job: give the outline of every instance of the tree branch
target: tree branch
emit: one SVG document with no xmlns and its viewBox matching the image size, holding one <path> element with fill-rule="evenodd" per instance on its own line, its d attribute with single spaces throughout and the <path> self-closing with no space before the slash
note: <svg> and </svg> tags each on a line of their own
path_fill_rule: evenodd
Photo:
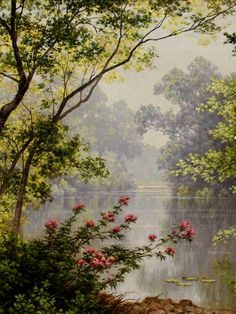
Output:
<svg viewBox="0 0 236 314">
<path fill-rule="evenodd" d="M 9 36 L 11 31 L 10 28 L 6 22 L 7 21 L 3 20 L 0 16 L 0 24 L 4 27 L 2 28 L 6 28 L 4 29 L 8 32 Z"/>
<path fill-rule="evenodd" d="M 100 81 L 103 76 L 107 73 L 129 62 L 133 56 L 136 50 L 142 45 L 148 42 L 155 42 L 163 40 L 180 34 L 192 31 L 216 18 L 217 17 L 229 11 L 236 6 L 235 3 L 226 9 L 217 13 L 212 13 L 213 11 L 206 16 L 199 20 L 193 23 L 189 27 L 185 28 L 180 28 L 177 30 L 169 33 L 160 37 L 154 38 L 148 38 L 148 36 L 154 33 L 158 29 L 162 26 L 167 17 L 167 12 L 165 15 L 152 29 L 145 34 L 143 36 L 140 40 L 130 51 L 128 56 L 123 60 L 119 62 L 108 67 L 108 66 L 118 52 L 123 36 L 122 31 L 122 27 L 120 30 L 120 34 L 115 48 L 105 63 L 101 71 L 91 79 L 76 89 L 68 95 L 62 101 L 56 114 L 53 119 L 54 121 L 61 120 L 61 116 L 65 116 L 62 113 L 68 102 L 76 95 L 90 86 L 98 80 Z M 79 106 L 73 106 L 76 108 Z M 69 110 L 71 113 L 71 107 Z"/>
<path fill-rule="evenodd" d="M 5 192 L 8 186 L 8 184 L 10 177 L 15 169 L 17 163 L 24 152 L 32 141 L 33 139 L 32 135 L 28 140 L 21 148 L 16 154 L 13 160 L 9 169 L 8 168 L 7 177 L 5 181 L 4 181 L 0 187 L 0 197 Z"/>
<path fill-rule="evenodd" d="M 13 80 L 14 82 L 19 83 L 19 80 L 12 76 L 3 72 L 0 72 L 0 76 L 1 75 L 8 78 L 9 79 Z"/>
<path fill-rule="evenodd" d="M 102 78 L 102 77 L 98 78 L 97 79 L 90 89 L 88 95 L 87 93 L 86 97 L 81 99 L 77 104 L 72 106 L 72 107 L 67 110 L 62 114 L 60 116 L 57 120 L 58 121 L 63 119 L 70 113 L 81 106 L 81 105 L 89 100 L 94 90 Z"/>
</svg>

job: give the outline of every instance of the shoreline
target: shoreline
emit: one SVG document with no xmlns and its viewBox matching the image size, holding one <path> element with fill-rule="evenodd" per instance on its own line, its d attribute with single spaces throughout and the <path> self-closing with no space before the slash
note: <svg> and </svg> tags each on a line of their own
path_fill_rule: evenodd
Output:
<svg viewBox="0 0 236 314">
<path fill-rule="evenodd" d="M 142 300 L 133 300 L 131 301 L 127 300 L 123 300 L 122 297 L 116 297 L 110 294 L 102 294 L 101 297 L 102 302 L 113 308 L 111 314 L 169 314 L 174 313 L 183 314 L 187 313 L 192 314 L 236 314 L 236 307 L 229 309 L 213 309 L 199 306 L 195 304 L 190 300 L 185 299 L 177 301 L 176 300 L 159 298 L 158 296 L 154 297 L 146 297 Z"/>
</svg>

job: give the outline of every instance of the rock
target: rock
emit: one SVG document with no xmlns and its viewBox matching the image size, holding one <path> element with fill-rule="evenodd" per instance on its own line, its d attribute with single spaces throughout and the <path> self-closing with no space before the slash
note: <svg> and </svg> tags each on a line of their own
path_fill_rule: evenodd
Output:
<svg viewBox="0 0 236 314">
<path fill-rule="evenodd" d="M 132 309 L 133 312 L 134 310 L 134 313 L 141 314 L 143 314 L 143 307 L 139 304 L 135 304 Z"/>
<path fill-rule="evenodd" d="M 163 305 L 168 305 L 172 304 L 172 300 L 170 299 L 160 299 L 160 303 Z"/>
<path fill-rule="evenodd" d="M 147 297 L 142 301 L 138 301 L 134 302 L 126 301 L 121 298 L 112 295 L 103 293 L 105 294 L 101 294 L 101 301 L 111 309 L 111 314 L 170 314 L 174 313 L 179 314 L 236 314 L 236 310 L 232 309 L 233 310 L 220 310 L 214 311 L 211 309 L 204 308 L 196 306 L 191 300 L 187 300 L 183 299 L 178 303 L 170 299 L 161 299 L 158 297 Z"/>
<path fill-rule="evenodd" d="M 159 297 L 147 297 L 141 302 L 148 304 L 153 303 L 155 300 L 155 302 L 159 302 L 160 301 Z"/>
<path fill-rule="evenodd" d="M 193 306 L 185 306 L 185 311 L 188 312 L 195 312 L 195 307 Z"/>
<path fill-rule="evenodd" d="M 197 306 L 193 304 L 191 300 L 186 300 L 184 299 L 182 300 L 178 303 L 182 306 Z"/>
<path fill-rule="evenodd" d="M 150 306 L 150 307 L 153 311 L 164 310 L 164 305 L 158 304 L 159 303 L 155 303 Z"/>
<path fill-rule="evenodd" d="M 166 312 L 165 311 L 160 309 L 155 309 L 157 310 L 153 310 L 149 312 L 146 313 L 150 314 L 166 314 Z"/>
<path fill-rule="evenodd" d="M 175 313 L 180 313 L 180 314 L 184 313 L 184 310 L 181 308 L 177 308 L 176 306 L 175 311 Z"/>
<path fill-rule="evenodd" d="M 171 304 L 166 304 L 164 308 L 165 311 L 168 312 L 174 312 L 175 310 L 175 306 Z"/>
<path fill-rule="evenodd" d="M 203 314 L 204 313 L 204 309 L 200 308 L 196 308 L 195 311 L 196 314 Z"/>
</svg>

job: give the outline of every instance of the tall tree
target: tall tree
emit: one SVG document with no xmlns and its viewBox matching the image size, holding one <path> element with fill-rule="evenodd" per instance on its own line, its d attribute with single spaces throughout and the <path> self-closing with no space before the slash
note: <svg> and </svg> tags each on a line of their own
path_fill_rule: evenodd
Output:
<svg viewBox="0 0 236 314">
<path fill-rule="evenodd" d="M 217 96 L 210 98 L 208 102 L 201 106 L 201 110 L 209 112 L 215 112 L 222 119 L 209 132 L 212 138 L 216 139 L 222 143 L 221 147 L 208 149 L 204 154 L 191 153 L 184 159 L 179 161 L 177 165 L 178 169 L 174 172 L 176 176 L 191 174 L 189 175 L 196 180 L 198 178 L 202 178 L 205 182 L 215 184 L 225 182 L 229 182 L 232 193 L 236 193 L 236 96 L 235 92 L 236 90 L 236 81 L 233 77 L 232 79 L 222 80 L 217 80 L 213 82 L 211 89 Z"/>
<path fill-rule="evenodd" d="M 201 2 L 181 0 L 136 1 L 126 0 L 93 0 L 89 1 L 67 0 L 47 0 L 43 1 L 21 0 L 1 0 L 0 5 L 0 70 L 2 97 L 1 96 L 0 124 L 1 140 L 7 142 L 3 146 L 3 161 L 2 166 L 6 173 L 1 183 L 2 197 L 10 187 L 9 182 L 19 182 L 14 185 L 13 195 L 17 195 L 15 206 L 14 228 L 18 233 L 24 197 L 29 189 L 30 177 L 37 166 L 43 164 L 44 175 L 50 177 L 52 172 L 56 175 L 61 173 L 63 162 L 59 171 L 55 168 L 48 169 L 58 154 L 57 149 L 53 150 L 53 144 L 57 136 L 57 132 L 62 132 L 64 141 L 70 146 L 76 145 L 66 132 L 67 128 L 63 125 L 62 120 L 80 106 L 88 101 L 97 85 L 103 77 L 118 68 L 123 66 L 127 69 L 131 66 L 139 70 L 151 63 L 154 53 L 153 48 L 143 49 L 145 43 L 158 41 L 190 31 L 211 32 L 218 29 L 214 22 L 216 17 L 234 12 L 236 5 L 234 1 L 228 0 L 215 1 L 211 0 Z M 17 119 L 23 123 L 18 128 L 14 129 Z M 52 142 L 45 138 L 52 132 Z M 7 85 L 11 86 L 9 91 L 5 92 Z M 57 142 L 55 147 L 61 143 Z"/>
<path fill-rule="evenodd" d="M 209 149 L 217 150 L 223 147 L 222 141 L 217 136 L 213 137 L 210 133 L 213 128 L 222 121 L 222 117 L 217 111 L 213 110 L 202 111 L 198 109 L 199 105 L 207 102 L 214 96 L 218 103 L 223 103 L 222 95 L 212 88 L 210 88 L 213 79 L 220 79 L 221 75 L 217 71 L 216 67 L 201 57 L 198 57 L 189 65 L 187 73 L 178 69 L 174 69 L 164 76 L 161 83 L 155 85 L 154 92 L 156 95 L 163 94 L 171 103 L 180 106 L 178 111 L 169 110 L 163 114 L 159 106 L 141 106 L 140 110 L 136 113 L 136 120 L 138 124 L 138 129 L 140 133 L 146 132 L 150 129 L 160 131 L 169 136 L 169 142 L 161 149 L 161 153 L 158 162 L 160 168 L 168 169 L 169 178 L 177 190 L 182 186 L 186 186 L 191 190 L 195 191 L 209 185 L 216 191 L 223 187 L 228 187 L 232 184 L 228 181 L 213 183 L 207 182 L 200 176 L 194 180 L 190 173 L 176 177 L 174 174 L 178 167 L 176 165 L 181 159 L 185 159 L 191 153 L 202 154 L 206 153 Z"/>
</svg>

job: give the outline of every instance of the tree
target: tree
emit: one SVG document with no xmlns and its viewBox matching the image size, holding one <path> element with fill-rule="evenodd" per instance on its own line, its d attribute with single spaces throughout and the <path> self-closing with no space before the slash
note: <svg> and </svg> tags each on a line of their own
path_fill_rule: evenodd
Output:
<svg viewBox="0 0 236 314">
<path fill-rule="evenodd" d="M 2 105 L 0 112 L 0 129 L 2 129 L 11 113 L 20 105 L 36 74 L 42 76 L 45 83 L 45 77 L 50 78 L 60 75 L 63 79 L 63 95 L 53 116 L 54 121 L 60 120 L 76 107 L 83 103 L 104 75 L 112 70 L 129 62 L 139 47 L 148 42 L 157 41 L 189 31 L 196 30 L 210 32 L 216 28 L 213 21 L 217 16 L 232 12 L 235 8 L 235 2 L 229 0 L 214 4 L 211 0 L 203 2 L 201 7 L 199 2 L 194 8 L 195 1 L 166 0 L 152 1 L 134 1 L 120 0 L 65 1 L 49 0 L 45 1 L 15 0 L 10 1 L 1 1 L 0 8 L 2 12 L 0 17 L 1 33 L 1 76 L 9 79 L 16 84 L 16 89 L 10 101 Z M 136 54 L 136 60 L 149 62 L 153 53 L 149 50 Z M 71 91 L 68 86 L 74 76 L 82 80 Z M 76 95 L 80 95 L 80 100 L 70 107 L 70 102 Z M 164 27 L 172 29 L 161 35 L 155 33 Z M 62 61 L 66 57 L 66 65 L 62 67 Z M 83 95 L 86 90 L 88 95 Z M 175 17 L 177 21 L 173 23 Z"/>
<path fill-rule="evenodd" d="M 201 110 L 209 112 L 214 112 L 222 118 L 212 130 L 210 130 L 210 135 L 215 139 L 219 140 L 223 145 L 217 149 L 210 149 L 203 154 L 189 154 L 184 160 L 180 160 L 177 165 L 179 169 L 175 171 L 176 176 L 190 174 L 194 179 L 199 177 L 208 182 L 215 184 L 228 181 L 230 183 L 232 192 L 236 193 L 236 101 L 235 96 L 236 84 L 236 80 L 234 78 L 226 80 L 215 80 L 210 89 L 217 95 L 211 98 L 206 104 L 201 106 Z M 219 97 L 224 101 L 219 101 Z"/>
<path fill-rule="evenodd" d="M 8 141 L 4 149 L 4 161 L 3 166 L 7 174 L 1 183 L 2 196 L 9 187 L 9 182 L 19 180 L 13 193 L 17 198 L 15 208 L 14 229 L 18 233 L 23 203 L 33 166 L 42 161 L 48 168 L 52 145 L 46 146 L 51 143 L 46 140 L 47 131 L 54 133 L 53 138 L 64 129 L 62 121 L 67 115 L 88 101 L 101 79 L 110 72 L 122 66 L 128 67 L 133 66 L 139 71 L 146 65 L 150 65 L 154 52 L 152 48 L 142 49 L 143 45 L 149 42 L 162 40 L 186 32 L 196 30 L 208 33 L 218 29 L 214 23 L 216 17 L 234 12 L 236 4 L 231 0 L 223 0 L 216 3 L 212 0 L 202 1 L 202 5 L 193 1 L 174 0 L 140 1 L 114 0 L 69 1 L 57 0 L 34 1 L 30 0 L 3 0 L 0 4 L 0 71 L 2 96 L 0 114 L 0 130 L 3 141 L 13 134 L 17 149 L 10 149 L 9 156 L 5 156 L 8 152 Z M 16 119 L 21 119 L 22 114 L 24 119 L 20 130 L 15 130 Z M 6 85 L 11 85 L 11 91 L 5 93 Z M 68 141 L 64 138 L 68 145 L 75 145 Z M 47 169 L 45 175 L 51 176 Z M 54 176 L 58 172 L 54 168 Z M 39 154 L 45 152 L 44 157 Z M 44 129 L 43 136 L 40 130 Z M 34 115 L 38 117 L 35 122 Z"/>
<path fill-rule="evenodd" d="M 31 119 L 28 121 L 28 114 L 24 115 L 23 111 L 13 120 L 13 124 L 8 126 L 4 132 L 4 136 L 0 140 L 0 155 L 1 159 L 0 170 L 0 179 L 1 209 L 5 210 L 15 206 L 14 224 L 19 229 L 22 212 L 22 207 L 29 204 L 37 206 L 44 202 L 51 194 L 51 180 L 60 176 L 73 172 L 79 172 L 82 179 L 86 181 L 96 176 L 106 176 L 107 172 L 104 163 L 103 159 L 98 156 L 90 156 L 88 146 L 78 135 L 68 136 L 68 128 L 64 125 L 60 123 L 52 124 L 48 117 L 39 116 L 35 113 L 31 112 Z"/>
<path fill-rule="evenodd" d="M 233 45 L 234 45 L 233 51 L 233 55 L 236 56 L 236 34 L 235 32 L 231 34 L 227 33 L 224 33 L 224 36 L 225 34 L 227 40 L 226 41 L 225 43 L 229 43 Z"/>
<path fill-rule="evenodd" d="M 127 162 L 139 157 L 143 149 L 144 145 L 142 141 L 142 137 L 136 131 L 134 121 L 134 112 L 128 106 L 126 102 L 120 101 L 110 105 L 107 101 L 106 97 L 99 87 L 91 97 L 86 106 L 80 107 L 74 114 L 67 117 L 66 122 L 70 127 L 70 136 L 78 134 L 89 144 L 91 150 L 105 158 L 106 162 L 106 166 L 109 170 L 109 176 L 106 178 L 96 178 L 88 183 L 81 184 L 81 179 L 79 174 L 74 174 L 64 177 L 61 182 L 61 178 L 53 182 L 57 194 L 61 194 L 60 181 L 64 186 L 63 192 L 72 193 L 81 189 L 92 189 L 96 188 L 103 189 L 116 189 L 126 190 L 130 188 L 134 188 L 134 183 L 132 178 L 132 174 L 129 170 L 130 164 L 127 168 Z"/>
<path fill-rule="evenodd" d="M 92 149 L 101 154 L 106 151 L 110 151 L 115 153 L 119 159 L 133 159 L 139 154 L 143 147 L 142 140 L 142 136 L 138 134 L 135 129 L 134 114 L 132 110 L 128 107 L 127 103 L 121 100 L 111 105 L 106 104 L 105 95 L 98 89 L 88 103 L 88 106 L 81 107 L 75 112 L 73 116 L 68 117 L 67 122 L 70 126 L 71 132 L 73 134 L 78 134 L 78 133 L 90 143 Z"/>
<path fill-rule="evenodd" d="M 174 105 L 178 105 L 179 111 L 169 110 L 163 114 L 159 106 L 141 106 L 139 111 L 135 114 L 139 133 L 143 133 L 153 128 L 155 130 L 160 131 L 169 136 L 169 141 L 161 150 L 161 154 L 158 159 L 159 168 L 167 169 L 170 181 L 174 183 L 174 187 L 178 190 L 181 186 L 185 186 L 191 189 L 195 189 L 203 188 L 207 184 L 200 178 L 193 182 L 191 175 L 173 177 L 173 172 L 177 169 L 176 165 L 180 159 L 186 158 L 189 153 L 195 153 L 204 154 L 209 148 L 216 149 L 222 146 L 220 140 L 211 136 L 209 132 L 222 118 L 215 112 L 202 112 L 197 110 L 199 104 L 207 102 L 212 96 L 216 94 L 214 90 L 207 88 L 211 85 L 213 77 L 218 78 L 222 76 L 217 72 L 217 68 L 208 61 L 201 57 L 197 57 L 188 67 L 187 73 L 181 70 L 175 68 L 163 77 L 161 83 L 155 84 L 154 93 L 157 95 L 162 94 Z M 220 101 L 220 94 L 216 97 Z M 222 187 L 221 183 L 218 188 Z"/>
</svg>

